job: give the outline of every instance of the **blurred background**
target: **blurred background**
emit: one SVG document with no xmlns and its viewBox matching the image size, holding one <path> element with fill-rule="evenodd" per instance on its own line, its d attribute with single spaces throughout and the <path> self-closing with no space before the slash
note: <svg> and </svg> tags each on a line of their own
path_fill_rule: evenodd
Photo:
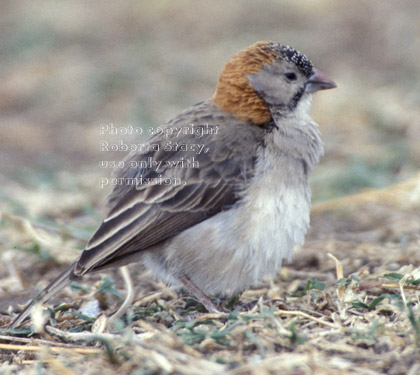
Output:
<svg viewBox="0 0 420 375">
<path fill-rule="evenodd" d="M 246 332 L 241 325 L 232 336 L 240 347 L 210 344 L 209 337 L 195 346 L 194 361 L 198 351 L 220 363 L 236 365 L 240 361 L 258 365 L 265 352 L 295 350 L 305 356 L 292 358 L 310 372 L 324 361 L 327 374 L 350 367 L 350 373 L 375 373 L 373 366 L 383 366 L 380 373 L 415 374 L 418 355 L 418 291 L 404 291 L 413 303 L 409 322 L 387 294 L 382 309 L 378 302 L 383 273 L 394 272 L 406 282 L 409 276 L 418 282 L 420 261 L 420 0 L 211 0 L 134 0 L 126 1 L 92 0 L 0 0 L 0 329 L 9 323 L 10 306 L 23 304 L 79 254 L 103 217 L 101 207 L 108 190 L 99 188 L 100 177 L 109 177 L 112 169 L 99 167 L 100 160 L 121 160 L 124 155 L 100 152 L 100 142 L 109 139 L 100 133 L 101 124 L 150 128 L 166 122 L 185 108 L 212 96 L 220 71 L 233 54 L 261 39 L 285 43 L 306 54 L 316 66 L 338 84 L 338 88 L 314 94 L 312 117 L 321 126 L 326 154 L 312 175 L 314 205 L 304 251 L 296 253 L 291 267 L 287 263 L 274 284 L 240 297 L 247 306 L 274 306 L 295 311 L 316 311 L 317 317 L 326 317 L 323 325 L 303 320 L 295 326 L 295 319 L 282 323 L 293 333 L 289 341 L 283 328 L 264 331 L 267 314 Z M 169 325 L 181 300 L 136 267 L 132 275 L 138 297 L 137 311 L 151 307 L 144 319 Z M 85 277 L 84 284 L 51 302 L 57 305 L 67 300 L 73 309 L 95 294 L 103 311 L 114 311 L 121 303 L 110 294 L 96 294 L 108 281 L 99 274 Z M 356 293 L 354 281 L 347 289 L 345 299 L 336 296 L 335 265 L 327 255 L 330 251 L 339 261 L 345 276 L 354 275 L 369 282 Z M 291 300 L 292 293 L 310 286 L 308 279 L 328 280 L 326 291 Z M 170 338 L 167 350 L 176 345 L 173 363 L 179 363 L 180 343 L 166 332 L 158 337 L 157 351 Z M 33 354 L 10 354 L 5 349 L 0 361 L 32 362 Z M 110 357 L 100 357 L 101 365 L 89 362 L 91 373 L 104 373 Z M 337 200 L 329 200 L 374 188 L 383 188 L 408 180 L 406 184 L 382 191 L 367 192 Z M 370 304 L 367 311 L 348 307 L 352 297 Z M 344 327 L 339 336 L 326 325 L 328 318 Z M 124 288 L 116 270 L 108 271 L 120 291 Z M 137 363 L 149 365 L 129 348 L 128 352 Z M 43 353 L 39 358 L 50 360 L 53 371 L 59 362 Z M 110 371 L 129 369 L 114 362 Z M 276 370 L 286 360 L 273 361 Z M 78 322 L 63 318 L 79 330 Z M 44 368 L 33 362 L 37 373 Z M 302 346 L 307 337 L 315 339 Z M 370 311 L 373 304 L 381 310 Z M 75 368 L 85 365 L 81 360 Z"/>
<path fill-rule="evenodd" d="M 319 93 L 314 98 L 312 117 L 320 124 L 327 153 L 315 171 L 312 181 L 315 202 L 345 195 L 371 187 L 384 187 L 408 178 L 418 171 L 420 163 L 420 4 L 418 0 L 366 0 L 258 1 L 232 0 L 201 2 L 189 0 L 115 1 L 2 0 L 0 19 L 0 196 L 10 211 L 30 217 L 50 217 L 55 222 L 60 218 L 72 217 L 82 210 L 88 211 L 100 205 L 107 189 L 99 189 L 98 178 L 112 173 L 99 167 L 98 163 L 104 156 L 99 150 L 101 124 L 148 127 L 162 124 L 188 106 L 212 96 L 220 72 L 224 64 L 234 53 L 258 40 L 271 40 L 290 45 L 308 55 L 315 65 L 338 83 L 338 89 Z M 106 159 L 122 159 L 121 153 Z"/>
</svg>

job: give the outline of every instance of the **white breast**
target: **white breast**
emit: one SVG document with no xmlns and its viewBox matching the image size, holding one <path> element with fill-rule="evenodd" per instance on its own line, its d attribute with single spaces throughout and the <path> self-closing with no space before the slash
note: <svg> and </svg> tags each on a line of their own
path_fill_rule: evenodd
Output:
<svg viewBox="0 0 420 375">
<path fill-rule="evenodd" d="M 274 275 L 284 259 L 290 260 L 295 245 L 303 245 L 305 235 L 309 225 L 310 199 L 310 191 L 306 179 L 303 175 L 302 166 L 283 155 L 261 155 L 258 165 L 258 172 L 251 183 L 244 193 L 244 201 L 238 209 L 236 227 L 240 228 L 237 240 L 242 239 L 242 254 L 238 251 L 238 257 L 242 257 L 247 262 L 246 267 L 253 282 L 260 280 L 265 275 Z"/>
</svg>

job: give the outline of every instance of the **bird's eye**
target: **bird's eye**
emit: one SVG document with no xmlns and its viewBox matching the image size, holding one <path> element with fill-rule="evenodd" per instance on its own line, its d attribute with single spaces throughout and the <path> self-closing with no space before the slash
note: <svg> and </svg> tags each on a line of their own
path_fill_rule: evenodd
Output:
<svg viewBox="0 0 420 375">
<path fill-rule="evenodd" d="M 293 72 L 289 72 L 291 73 L 285 73 L 284 75 L 287 79 L 291 81 L 295 81 L 297 79 L 297 75 Z"/>
</svg>

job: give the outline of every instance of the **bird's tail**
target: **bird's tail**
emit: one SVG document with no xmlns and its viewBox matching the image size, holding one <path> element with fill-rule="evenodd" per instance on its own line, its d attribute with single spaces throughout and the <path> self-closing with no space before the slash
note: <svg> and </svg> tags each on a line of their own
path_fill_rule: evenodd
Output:
<svg viewBox="0 0 420 375">
<path fill-rule="evenodd" d="M 67 286 L 74 277 L 73 270 L 76 264 L 76 261 L 70 265 L 56 278 L 44 289 L 30 301 L 28 305 L 24 309 L 17 317 L 12 323 L 9 328 L 11 329 L 16 328 L 29 316 L 35 304 L 39 302 L 41 303 L 45 303 L 57 293 Z"/>
</svg>

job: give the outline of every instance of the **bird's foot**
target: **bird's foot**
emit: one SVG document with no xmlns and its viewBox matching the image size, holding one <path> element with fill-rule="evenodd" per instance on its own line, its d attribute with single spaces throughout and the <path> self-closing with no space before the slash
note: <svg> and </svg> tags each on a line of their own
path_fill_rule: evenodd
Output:
<svg viewBox="0 0 420 375">
<path fill-rule="evenodd" d="M 202 305 L 206 308 L 209 313 L 220 313 L 222 312 L 211 300 L 205 293 L 186 276 L 182 275 L 182 276 L 178 277 L 179 280 L 188 291 L 195 296 Z"/>
</svg>

